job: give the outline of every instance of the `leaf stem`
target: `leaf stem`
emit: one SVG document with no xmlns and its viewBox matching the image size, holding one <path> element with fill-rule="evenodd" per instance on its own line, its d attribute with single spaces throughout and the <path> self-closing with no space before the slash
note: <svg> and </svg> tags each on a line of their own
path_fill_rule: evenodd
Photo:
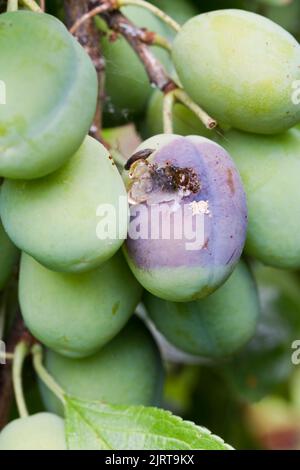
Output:
<svg viewBox="0 0 300 470">
<path fill-rule="evenodd" d="M 173 92 L 177 100 L 182 103 L 192 111 L 194 112 L 196 116 L 200 119 L 205 126 L 206 128 L 211 130 L 215 128 L 217 125 L 217 121 L 211 117 L 199 106 L 191 99 L 183 89 L 178 88 Z"/>
<path fill-rule="evenodd" d="M 24 397 L 22 381 L 22 374 L 23 366 L 26 356 L 28 355 L 29 349 L 28 343 L 24 341 L 20 341 L 16 346 L 14 353 L 12 372 L 13 384 L 15 397 L 20 417 L 28 417 L 28 412 L 25 401 Z"/>
<path fill-rule="evenodd" d="M 7 3 L 7 12 L 11 12 L 19 10 L 18 9 L 18 0 L 8 0 Z"/>
<path fill-rule="evenodd" d="M 45 368 L 43 364 L 43 353 L 42 346 L 36 343 L 31 350 L 33 357 L 33 362 L 34 368 L 36 372 L 39 377 L 44 383 L 57 397 L 65 405 L 65 400 L 64 396 L 65 394 L 64 390 L 60 387 L 54 379 L 48 372 Z"/>
<path fill-rule="evenodd" d="M 163 125 L 164 133 L 167 134 L 173 134 L 173 109 L 175 98 L 174 94 L 174 90 L 164 95 L 163 102 Z"/>
<path fill-rule="evenodd" d="M 29 9 L 34 12 L 43 13 L 43 11 L 41 7 L 33 0 L 22 0 L 23 5 L 27 7 Z"/>
<path fill-rule="evenodd" d="M 178 32 L 181 30 L 181 26 L 172 18 L 164 12 L 155 6 L 143 0 L 116 0 L 117 7 L 120 8 L 124 6 L 131 5 L 138 6 L 142 8 L 146 9 L 150 11 L 164 22 L 175 31 Z"/>
</svg>

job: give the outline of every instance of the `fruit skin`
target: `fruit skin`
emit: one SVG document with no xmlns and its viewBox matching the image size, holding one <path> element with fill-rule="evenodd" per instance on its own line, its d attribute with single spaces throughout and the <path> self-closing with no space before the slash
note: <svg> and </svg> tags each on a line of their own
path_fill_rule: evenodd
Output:
<svg viewBox="0 0 300 470">
<path fill-rule="evenodd" d="M 286 381 L 296 367 L 292 364 L 291 357 L 293 351 L 291 347 L 293 340 L 299 337 L 300 327 L 300 309 L 299 280 L 293 273 L 263 266 L 256 262 L 253 272 L 258 285 L 260 305 L 262 310 L 255 335 L 251 341 L 236 355 L 229 361 L 221 366 L 220 372 L 226 379 L 235 395 L 242 401 L 255 402 L 276 391 L 279 385 Z"/>
<path fill-rule="evenodd" d="M 107 32 L 107 35 L 103 35 L 101 39 L 101 45 L 104 56 L 106 60 L 106 89 L 107 101 L 104 110 L 104 120 L 105 126 L 119 125 L 129 121 L 133 118 L 142 114 L 153 89 L 149 83 L 149 79 L 142 64 L 134 51 L 124 38 L 119 35 L 112 40 L 110 36 L 111 32 L 107 31 L 106 27 L 101 24 L 98 24 L 101 30 Z M 143 27 L 165 36 L 166 30 L 162 22 L 146 10 L 133 6 L 128 6 L 120 9 L 136 26 Z M 167 52 L 157 47 L 153 46 L 151 49 L 159 60 L 163 63 L 165 67 L 169 68 L 170 61 Z"/>
<path fill-rule="evenodd" d="M 140 320 L 133 318 L 115 338 L 94 355 L 84 359 L 70 359 L 59 355 L 47 349 L 45 357 L 45 367 L 65 391 L 71 395 L 88 400 L 99 400 L 113 404 L 150 406 L 159 404 L 161 398 L 164 372 L 158 349 L 150 333 Z M 46 409 L 61 415 L 63 414 L 63 409 L 60 403 L 50 390 L 40 383 L 41 392 Z"/>
<path fill-rule="evenodd" d="M 67 450 L 64 427 L 64 422 L 62 418 L 50 413 L 43 412 L 23 418 L 20 418 L 10 422 L 0 433 L 0 450 Z"/>
<path fill-rule="evenodd" d="M 200 135 L 212 139 L 216 138 L 214 131 L 208 130 L 202 123 L 196 115 L 185 106 L 178 102 L 174 104 L 173 111 L 173 123 L 174 133 L 182 136 L 195 135 Z M 145 137 L 148 138 L 155 135 L 163 133 L 163 95 L 159 90 L 155 90 L 148 104 L 145 126 L 143 126 L 142 132 Z"/>
<path fill-rule="evenodd" d="M 249 215 L 249 219 L 246 248 L 246 252 L 268 265 L 280 268 L 292 269 L 300 267 L 300 246 L 299 242 L 300 222 L 300 208 L 298 203 L 300 196 L 299 176 L 300 168 L 300 131 L 293 129 L 280 135 L 274 136 L 262 136 L 232 131 L 226 133 L 222 143 L 227 150 L 232 156 L 240 172 L 246 192 Z"/>
<path fill-rule="evenodd" d="M 46 14 L 40 15 L 26 11 L 1 14 L 0 25 L 1 32 L 0 41 L 1 56 L 0 61 L 1 79 L 6 87 L 6 104 L 0 107 L 0 145 L 1 149 L 0 162 L 0 176 L 17 179 L 28 179 L 41 177 L 54 171 L 67 162 L 81 144 L 90 127 L 95 110 L 98 90 L 96 73 L 93 64 L 84 50 L 58 19 Z"/>
<path fill-rule="evenodd" d="M 189 20 L 175 39 L 173 46 L 173 61 L 179 77 L 184 87 L 194 100 L 204 108 L 208 113 L 221 122 L 244 131 L 267 134 L 279 133 L 295 125 L 300 119 L 300 106 L 292 102 L 293 85 L 300 77 L 300 46 L 292 36 L 278 25 L 266 18 L 251 12 L 230 9 L 206 13 Z"/>
<path fill-rule="evenodd" d="M 79 274 L 67 273 L 56 273 L 45 268 L 23 252 L 21 259 L 19 290 L 19 296 L 21 311 L 27 326 L 34 336 L 45 345 L 61 354 L 71 357 L 85 357 L 94 353 L 113 338 L 123 327 L 133 313 L 141 295 L 141 288 L 129 271 L 121 253 L 117 254 L 103 265 L 95 270 Z"/>
<path fill-rule="evenodd" d="M 136 151 L 150 149 L 154 152 L 147 160 L 148 164 L 157 164 L 160 169 L 173 167 L 192 169 L 201 186 L 198 192 L 182 197 L 181 189 L 168 193 L 159 187 L 159 178 L 152 180 L 160 189 L 146 194 L 146 200 L 131 206 L 131 229 L 135 219 L 139 221 L 141 227 L 148 227 L 148 238 L 135 239 L 130 233 L 124 245 L 124 250 L 128 263 L 139 282 L 151 293 L 166 300 L 179 302 L 194 300 L 208 295 L 223 283 L 230 275 L 239 259 L 243 249 L 246 234 L 247 218 L 247 211 L 244 191 L 237 171 L 227 152 L 217 144 L 203 137 L 195 136 L 184 137 L 173 135 L 159 135 L 145 141 Z M 184 231 L 187 221 L 195 227 L 200 218 L 200 231 L 203 226 L 201 221 L 204 216 L 204 245 L 191 248 L 187 246 L 188 237 Z M 205 214 L 194 217 L 191 205 L 192 201 L 207 204 L 208 210 Z M 131 193 L 134 180 L 128 176 L 140 167 L 134 164 L 124 176 L 128 189 Z M 163 217 L 159 224 L 155 219 L 151 226 L 151 210 L 155 207 L 163 211 Z M 174 226 L 181 229 L 182 236 L 178 240 L 174 235 Z M 162 233 L 170 228 L 171 239 L 162 239 Z M 187 212 L 179 221 L 173 218 L 173 214 L 182 215 L 184 207 Z M 159 227 L 160 235 L 155 239 L 151 232 Z"/>
<path fill-rule="evenodd" d="M 206 298 L 188 303 L 177 303 L 165 301 L 146 293 L 144 297 L 144 304 L 151 319 L 159 330 L 169 342 L 181 350 L 194 355 L 212 358 L 220 358 L 233 354 L 248 342 L 254 334 L 259 313 L 259 304 L 255 282 L 250 271 L 244 262 L 240 262 L 228 280 L 215 292 Z"/>
<path fill-rule="evenodd" d="M 4 229 L 1 220 L 0 223 L 0 291 L 4 287 L 8 279 L 12 273 L 15 262 L 16 263 L 18 256 L 18 250 L 13 244 L 7 235 Z"/>
<path fill-rule="evenodd" d="M 7 232 L 16 245 L 22 250 L 28 253 L 45 266 L 55 271 L 70 272 L 81 272 L 97 267 L 116 253 L 122 244 L 127 232 L 126 191 L 122 180 L 112 159 L 104 146 L 91 137 L 86 137 L 84 143 L 68 163 L 58 171 L 41 179 L 30 181 L 5 180 L 2 189 L 0 200 L 0 207 L 3 223 Z M 102 238 L 97 236 L 96 229 L 102 218 L 97 214 L 97 208 L 109 203 L 118 217 L 120 203 L 122 197 L 126 208 L 121 212 L 124 216 L 117 219 L 117 226 L 118 232 L 114 237 Z"/>
</svg>

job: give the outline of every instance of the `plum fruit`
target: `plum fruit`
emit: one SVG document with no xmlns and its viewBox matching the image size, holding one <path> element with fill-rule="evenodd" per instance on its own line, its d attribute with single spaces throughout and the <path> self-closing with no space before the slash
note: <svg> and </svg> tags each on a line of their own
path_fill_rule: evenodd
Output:
<svg viewBox="0 0 300 470">
<path fill-rule="evenodd" d="M 259 305 L 256 287 L 252 275 L 245 263 L 240 262 L 228 280 L 214 293 L 204 299 L 186 303 L 180 303 L 168 302 L 146 293 L 144 297 L 144 304 L 151 319 L 157 328 L 170 343 L 179 349 L 190 354 L 212 358 L 220 358 L 233 354 L 248 342 L 254 334 L 259 313 Z"/>
<path fill-rule="evenodd" d="M 291 345 L 294 339 L 299 337 L 300 329 L 300 307 L 299 280 L 293 273 L 255 264 L 254 269 L 254 274 L 258 287 L 261 310 L 256 332 L 252 340 L 236 355 L 232 359 L 222 366 L 221 371 L 236 396 L 245 401 L 255 402 L 278 389 L 279 385 L 285 382 L 295 368 L 291 360 L 292 352 Z"/>
<path fill-rule="evenodd" d="M 127 163 L 124 178 L 127 186 L 131 217 L 128 236 L 124 246 L 124 250 L 128 263 L 139 282 L 151 293 L 166 300 L 175 301 L 186 301 L 195 300 L 211 293 L 225 281 L 232 272 L 242 253 L 246 234 L 247 214 L 245 196 L 239 175 L 229 155 L 221 146 L 203 137 L 195 136 L 184 137 L 176 135 L 159 135 L 145 141 Z"/>
<path fill-rule="evenodd" d="M 300 192 L 299 178 L 300 166 L 300 132 L 294 128 L 279 135 L 269 136 L 253 135 L 236 131 L 229 131 L 222 140 L 222 144 L 232 156 L 240 172 L 246 193 L 249 213 L 249 219 L 246 248 L 246 252 L 266 264 L 274 267 L 291 269 L 300 267 L 300 246 L 299 242 L 300 224 L 300 208 L 299 204 Z"/>
<path fill-rule="evenodd" d="M 198 14 L 198 10 L 191 0 L 151 0 L 150 2 L 162 10 L 169 15 L 176 21 L 180 24 L 183 24 L 192 17 Z"/>
<path fill-rule="evenodd" d="M 16 263 L 18 256 L 18 250 L 13 244 L 9 238 L 4 230 L 4 229 L 2 224 L 0 220 L 0 291 L 4 287 L 8 279 L 12 273 L 15 262 Z"/>
<path fill-rule="evenodd" d="M 48 347 L 64 355 L 72 357 L 83 357 L 93 354 L 114 337 L 122 328 L 133 313 L 141 295 L 141 288 L 131 274 L 121 253 L 118 253 L 112 258 L 97 269 L 84 273 L 59 273 L 48 270 L 23 252 L 21 259 L 19 293 L 20 306 L 26 324 L 35 337 Z"/>
<path fill-rule="evenodd" d="M 173 111 L 173 121 L 174 133 L 182 136 L 195 135 L 199 135 L 213 139 L 215 134 L 213 130 L 208 130 L 194 113 L 182 104 L 178 102 L 174 104 Z M 145 124 L 142 129 L 143 133 L 147 138 L 159 134 L 163 133 L 163 121 L 162 117 L 163 103 L 163 94 L 158 90 L 156 90 L 151 97 L 148 104 Z"/>
<path fill-rule="evenodd" d="M 42 177 L 54 171 L 64 164 L 76 151 L 82 142 L 91 125 L 96 106 L 98 85 L 96 73 L 90 58 L 79 44 L 69 33 L 63 24 L 55 18 L 46 14 L 41 15 L 27 11 L 19 11 L 2 14 L 0 21 L 0 43 L 1 97 L 0 114 L 0 176 L 17 179 L 28 179 Z"/>
<path fill-rule="evenodd" d="M 110 155 L 103 145 L 91 137 L 86 137 L 85 141 L 69 162 L 56 172 L 42 178 L 30 181 L 18 180 L 5 180 L 1 191 L 0 208 L 4 227 L 12 240 L 19 248 L 32 256 L 45 266 L 55 271 L 72 272 L 84 271 L 97 267 L 112 256 L 120 248 L 126 235 L 128 219 L 126 212 L 126 191 L 121 177 Z M 103 231 L 102 235 L 97 236 L 97 226 L 105 216 L 110 217 L 115 232 L 111 235 Z M 114 211 L 105 213 L 108 206 Z M 98 215 L 98 208 L 106 210 Z M 125 205 L 122 210 L 122 199 Z"/>
<path fill-rule="evenodd" d="M 106 62 L 106 93 L 107 97 L 104 112 L 104 121 L 106 126 L 118 125 L 123 123 L 138 115 L 142 114 L 145 108 L 147 101 L 151 94 L 152 90 L 149 80 L 144 68 L 136 54 L 124 38 L 111 33 L 102 23 L 98 24 L 99 28 L 106 33 L 101 37 L 101 45 Z M 122 11 L 136 26 L 143 27 L 165 36 L 166 28 L 161 21 L 152 15 L 149 11 L 133 6 L 122 7 Z M 168 68 L 170 63 L 167 52 L 153 45 L 152 49 L 159 60 Z"/>
<path fill-rule="evenodd" d="M 294 84 L 300 79 L 300 46 L 294 37 L 277 24 L 266 18 L 251 12 L 230 9 L 210 12 L 195 17 L 186 23 L 175 39 L 173 46 L 173 58 L 175 67 L 182 84 L 191 97 L 216 119 L 225 124 L 244 131 L 267 134 L 279 133 L 290 128 L 300 120 L 300 107 L 292 98 Z"/>
<path fill-rule="evenodd" d="M 0 433 L 0 450 L 67 450 L 65 435 L 64 422 L 62 418 L 50 413 L 42 412 L 31 416 L 14 420 L 9 423 Z"/>
<path fill-rule="evenodd" d="M 133 405 L 158 405 L 162 396 L 163 368 L 157 347 L 151 335 L 139 319 L 133 318 L 128 324 L 114 339 L 94 355 L 84 359 L 69 359 L 47 349 L 45 357 L 45 365 L 48 371 L 68 394 L 87 400 L 95 400 L 107 402 L 112 404 Z M 63 409 L 61 404 L 51 391 L 40 383 L 42 396 L 47 410 L 63 415 Z"/>
</svg>

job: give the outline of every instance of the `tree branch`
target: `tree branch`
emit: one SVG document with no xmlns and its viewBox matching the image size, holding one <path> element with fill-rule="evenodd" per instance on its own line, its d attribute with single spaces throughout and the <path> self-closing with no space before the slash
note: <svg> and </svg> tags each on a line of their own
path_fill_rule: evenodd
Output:
<svg viewBox="0 0 300 470">
<path fill-rule="evenodd" d="M 150 83 L 159 88 L 162 92 L 166 93 L 178 87 L 174 81 L 168 76 L 163 66 L 156 58 L 145 42 L 147 37 L 147 32 L 144 30 L 137 27 L 130 21 L 119 11 L 113 11 L 111 12 L 107 12 L 100 15 L 106 22 L 109 28 L 122 35 L 132 47 L 140 59 L 144 66 L 150 81 Z M 148 39 L 150 44 L 153 37 L 149 31 L 148 34 Z"/>
</svg>

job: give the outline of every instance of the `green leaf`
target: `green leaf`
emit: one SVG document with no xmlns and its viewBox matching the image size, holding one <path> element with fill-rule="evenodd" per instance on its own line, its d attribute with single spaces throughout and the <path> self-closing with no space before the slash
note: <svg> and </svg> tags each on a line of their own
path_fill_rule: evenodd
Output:
<svg viewBox="0 0 300 470">
<path fill-rule="evenodd" d="M 197 426 L 193 422 L 184 421 L 170 412 L 161 409 L 141 406 L 115 406 L 97 402 L 90 402 L 71 397 L 66 397 L 66 429 L 68 448 L 72 450 L 196 450 L 228 450 L 233 448 L 226 444 L 218 437 L 211 434 L 207 429 Z"/>
</svg>

